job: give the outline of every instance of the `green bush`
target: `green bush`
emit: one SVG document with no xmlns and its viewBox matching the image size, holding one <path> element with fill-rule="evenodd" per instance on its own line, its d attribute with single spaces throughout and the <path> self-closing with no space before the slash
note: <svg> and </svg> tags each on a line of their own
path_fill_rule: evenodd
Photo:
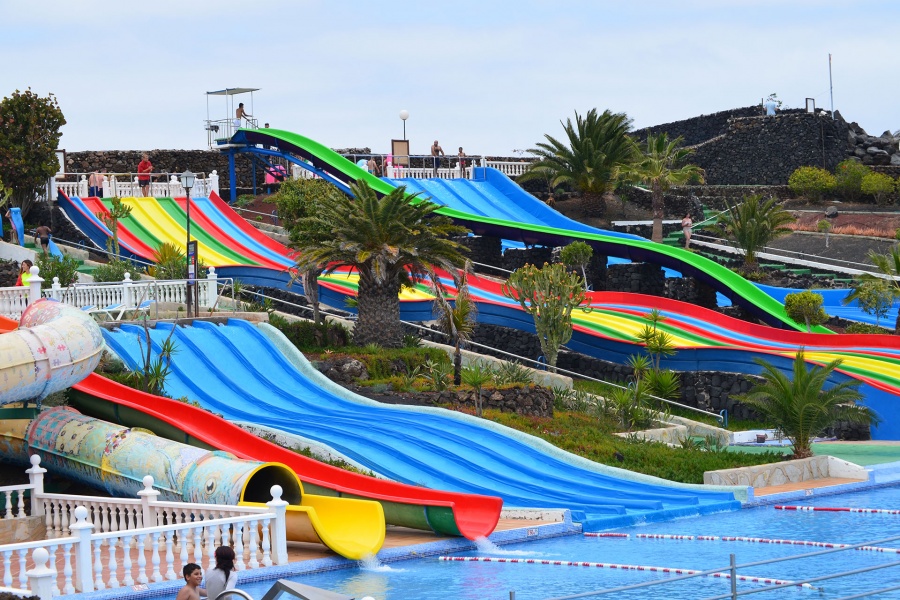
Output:
<svg viewBox="0 0 900 600">
<path fill-rule="evenodd" d="M 344 326 L 329 322 L 318 324 L 308 321 L 298 321 L 290 322 L 276 314 L 272 314 L 269 321 L 271 325 L 280 330 L 291 342 L 297 348 L 302 351 L 315 350 L 326 348 L 342 348 L 347 346 L 350 336 L 349 332 Z"/>
<path fill-rule="evenodd" d="M 832 191 L 835 185 L 835 177 L 823 168 L 804 166 L 797 169 L 792 173 L 788 181 L 788 186 L 793 193 L 809 200 L 817 201 L 822 199 L 823 195 Z"/>
<path fill-rule="evenodd" d="M 861 185 L 861 189 L 862 193 L 873 196 L 877 204 L 887 204 L 890 197 L 899 183 L 889 176 L 882 173 L 873 172 L 867 174 L 862 178 Z"/>
<path fill-rule="evenodd" d="M 92 274 L 95 282 L 120 282 L 124 281 L 126 272 L 130 274 L 132 282 L 140 279 L 140 274 L 134 264 L 130 262 L 117 259 L 112 259 L 107 263 L 96 267 Z"/>
<path fill-rule="evenodd" d="M 876 325 L 865 323 L 854 323 L 845 328 L 845 333 L 852 334 L 884 334 L 888 335 L 893 333 L 890 330 Z"/>
<path fill-rule="evenodd" d="M 835 170 L 835 179 L 834 190 L 837 195 L 847 200 L 852 201 L 858 200 L 862 192 L 861 187 L 862 181 L 865 176 L 870 173 L 870 169 L 857 160 L 853 159 L 847 159 L 838 164 Z"/>
<path fill-rule="evenodd" d="M 57 277 L 61 286 L 66 287 L 71 285 L 77 282 L 78 276 L 77 270 L 80 266 L 80 262 L 72 256 L 65 254 L 60 258 L 47 254 L 39 253 L 36 257 L 36 265 L 39 269 L 39 276 L 43 278 L 42 289 L 46 289 L 51 287 L 53 283 L 53 278 Z"/>
<path fill-rule="evenodd" d="M 808 290 L 800 293 L 787 294 L 785 298 L 785 308 L 786 312 L 790 318 L 798 322 L 805 322 L 808 332 L 812 326 L 819 325 L 828 320 L 828 316 L 822 307 L 823 301 L 822 295 Z"/>
</svg>

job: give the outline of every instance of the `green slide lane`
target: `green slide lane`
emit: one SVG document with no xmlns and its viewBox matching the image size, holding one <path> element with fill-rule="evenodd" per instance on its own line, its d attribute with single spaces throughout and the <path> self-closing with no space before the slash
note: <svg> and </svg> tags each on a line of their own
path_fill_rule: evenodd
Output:
<svg viewBox="0 0 900 600">
<path fill-rule="evenodd" d="M 236 251 L 212 235 L 196 223 L 192 217 L 191 237 L 215 252 L 232 259 L 234 263 L 240 265 L 244 264 L 255 265 L 258 263 Z M 184 229 L 187 222 L 187 218 L 185 210 L 172 198 L 156 198 L 157 203 Z"/>
<path fill-rule="evenodd" d="M 800 331 L 806 331 L 806 327 L 787 316 L 783 305 L 758 288 L 749 281 L 716 262 L 683 249 L 655 243 L 648 240 L 638 240 L 575 231 L 474 215 L 443 206 L 437 212 L 465 224 L 476 232 L 488 229 L 495 235 L 501 231 L 507 239 L 523 239 L 550 238 L 562 245 L 574 240 L 594 241 L 608 247 L 615 247 L 617 253 L 609 253 L 634 260 L 663 263 L 676 269 L 675 263 L 680 263 L 706 275 L 720 284 L 719 291 L 733 299 L 739 298 L 776 320 Z M 292 146 L 299 150 L 299 154 L 309 159 L 318 167 L 327 167 L 327 171 L 338 173 L 351 180 L 364 181 L 377 193 L 388 194 L 395 188 L 323 145 L 299 134 L 277 129 L 241 130 L 235 135 L 236 142 L 246 138 L 252 144 L 273 138 L 287 143 L 279 145 L 283 151 Z M 817 333 L 832 333 L 820 325 L 812 330 Z M 529 232 L 542 235 L 530 237 Z M 656 262 L 650 257 L 658 257 Z M 669 259 L 662 262 L 658 258 Z"/>
</svg>

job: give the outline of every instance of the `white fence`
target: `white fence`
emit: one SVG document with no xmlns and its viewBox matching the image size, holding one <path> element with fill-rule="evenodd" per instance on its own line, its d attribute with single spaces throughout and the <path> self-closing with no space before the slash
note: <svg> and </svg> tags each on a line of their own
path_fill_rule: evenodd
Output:
<svg viewBox="0 0 900 600">
<path fill-rule="evenodd" d="M 101 197 L 139 197 L 143 195 L 136 174 L 122 173 L 118 174 L 104 174 Z M 186 196 L 186 191 L 181 185 L 179 176 L 174 174 L 151 174 L 150 197 L 181 197 Z M 85 173 L 77 174 L 67 175 L 76 179 L 72 181 L 54 181 L 51 189 L 61 189 L 69 196 L 88 197 L 89 193 L 88 178 L 90 174 Z M 191 195 L 197 197 L 208 197 L 212 191 L 219 193 L 219 175 L 214 169 L 206 178 L 197 177 Z"/>
<path fill-rule="evenodd" d="M 180 579 L 180 568 L 191 561 L 209 569 L 215 566 L 214 551 L 220 545 L 233 546 L 238 569 L 287 564 L 286 515 L 287 502 L 281 500 L 282 488 L 276 485 L 271 488 L 272 500 L 263 508 L 160 501 L 151 476 L 144 477 L 144 489 L 138 492 L 138 499 L 123 499 L 43 493 L 44 469 L 40 467 L 40 457 L 31 456 L 32 467 L 27 470 L 30 482 L 26 485 L 2 487 L 0 493 L 7 493 L 7 508 L 13 498 L 18 498 L 18 511 L 13 515 L 8 508 L 4 519 L 22 518 L 24 490 L 30 490 L 31 517 L 42 517 L 52 539 L 13 544 L 0 545 L 2 584 L 8 588 L 17 583 L 16 591 L 27 591 L 47 600 L 54 596 Z"/>
</svg>

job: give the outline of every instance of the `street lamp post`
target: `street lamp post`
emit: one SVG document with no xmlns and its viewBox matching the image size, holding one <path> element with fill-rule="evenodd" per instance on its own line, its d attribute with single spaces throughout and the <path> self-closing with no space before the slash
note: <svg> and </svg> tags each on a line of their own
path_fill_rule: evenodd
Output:
<svg viewBox="0 0 900 600">
<path fill-rule="evenodd" d="M 406 140 L 406 134 L 405 125 L 406 121 L 409 117 L 409 112 L 405 109 L 400 111 L 399 115 L 401 119 L 403 122 L 403 139 Z"/>
<path fill-rule="evenodd" d="M 181 176 L 181 184 L 186 192 L 186 230 L 187 234 L 186 249 L 185 253 L 187 266 L 186 301 L 186 312 L 188 317 L 192 317 L 192 281 L 190 249 L 191 238 L 190 229 L 191 218 L 190 217 L 190 193 L 195 181 L 195 175 L 187 169 Z"/>
</svg>

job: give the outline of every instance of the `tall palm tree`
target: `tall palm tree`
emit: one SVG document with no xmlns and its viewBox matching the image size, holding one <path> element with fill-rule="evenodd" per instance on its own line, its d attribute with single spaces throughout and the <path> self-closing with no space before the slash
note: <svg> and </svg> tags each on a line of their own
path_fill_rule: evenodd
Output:
<svg viewBox="0 0 900 600">
<path fill-rule="evenodd" d="M 436 277 L 432 277 L 432 285 L 435 296 L 435 314 L 439 329 L 449 335 L 454 349 L 454 385 L 460 385 L 462 370 L 461 366 L 462 360 L 461 348 L 462 344 L 470 340 L 475 330 L 475 315 L 477 311 L 477 307 L 469 292 L 467 281 L 467 272 L 470 262 L 465 270 L 461 271 L 455 278 L 456 282 L 457 294 L 452 304 L 447 300 L 443 286 Z"/>
<path fill-rule="evenodd" d="M 693 177 L 699 177 L 702 183 L 704 170 L 694 164 L 686 164 L 687 158 L 692 154 L 692 150 L 679 147 L 683 140 L 682 136 L 670 141 L 666 132 L 658 135 L 650 134 L 641 146 L 641 154 L 633 165 L 631 172 L 637 180 L 650 186 L 652 202 L 653 224 L 651 240 L 655 242 L 663 242 L 662 222 L 664 213 L 664 192 L 674 186 L 683 185 Z"/>
<path fill-rule="evenodd" d="M 792 231 L 784 225 L 795 222 L 795 218 L 787 211 L 777 204 L 777 199 L 773 197 L 764 201 L 760 195 L 751 195 L 743 198 L 742 204 L 728 206 L 728 210 L 723 213 L 714 227 L 720 234 L 735 240 L 744 251 L 744 268 L 748 271 L 755 271 L 757 267 L 757 252 L 773 240 Z"/>
<path fill-rule="evenodd" d="M 604 194 L 613 191 L 621 179 L 626 166 L 632 161 L 635 152 L 633 141 L 628 137 L 632 121 L 623 113 L 613 113 L 607 109 L 600 115 L 596 109 L 591 109 L 583 118 L 575 111 L 575 124 L 569 118 L 563 125 L 567 140 L 561 141 L 549 135 L 544 136 L 547 141 L 538 143 L 529 152 L 537 156 L 539 160 L 532 164 L 527 172 L 520 177 L 520 181 L 535 179 L 548 181 L 551 191 L 561 185 L 571 186 L 582 194 L 586 216 L 602 216 L 605 212 Z"/>
<path fill-rule="evenodd" d="M 884 277 L 867 273 L 860 276 L 859 281 L 853 291 L 845 299 L 845 303 L 859 297 L 865 286 L 886 286 L 892 300 L 900 297 L 900 246 L 894 246 L 888 254 L 880 254 L 873 250 L 869 250 L 869 259 Z M 894 331 L 894 335 L 900 335 L 900 311 L 898 314 Z"/>
<path fill-rule="evenodd" d="M 364 181 L 351 185 L 352 197 L 340 195 L 331 202 L 320 204 L 318 213 L 297 220 L 293 242 L 300 253 L 296 268 L 302 271 L 327 263 L 326 274 L 344 266 L 350 266 L 359 272 L 358 303 L 358 320 L 354 328 L 354 343 L 361 345 L 372 343 L 388 347 L 399 347 L 403 344 L 398 295 L 402 287 L 422 278 L 435 266 L 451 271 L 464 265 L 463 247 L 448 237 L 465 235 L 469 230 L 453 224 L 449 218 L 436 214 L 437 205 L 418 198 L 417 194 L 407 195 L 403 186 L 380 198 Z"/>
<path fill-rule="evenodd" d="M 764 417 L 775 425 L 793 444 L 793 458 L 804 458 L 812 455 L 809 440 L 839 420 L 862 424 L 877 424 L 880 419 L 872 409 L 855 403 L 863 397 L 858 388 L 860 381 L 845 381 L 826 390 L 825 385 L 833 370 L 841 364 L 841 359 L 834 360 L 824 367 L 816 366 L 807 367 L 802 347 L 795 356 L 792 377 L 788 377 L 772 364 L 760 359 L 755 360 L 763 369 L 761 375 L 765 382 L 755 385 L 748 393 L 735 398 L 758 410 Z"/>
</svg>

